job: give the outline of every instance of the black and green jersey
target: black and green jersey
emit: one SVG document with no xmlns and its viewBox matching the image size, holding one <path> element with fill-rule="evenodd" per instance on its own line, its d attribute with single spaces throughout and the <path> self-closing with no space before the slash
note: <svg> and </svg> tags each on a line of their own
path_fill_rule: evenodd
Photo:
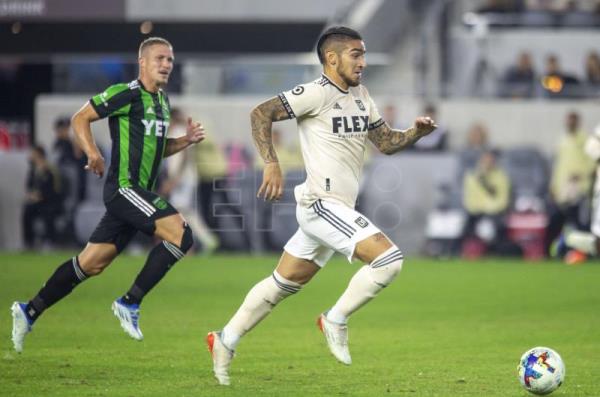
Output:
<svg viewBox="0 0 600 397">
<path fill-rule="evenodd" d="M 101 118 L 109 117 L 109 126 L 112 142 L 111 160 L 104 189 L 104 202 L 110 200 L 119 189 L 137 186 L 147 190 L 153 190 L 160 164 L 164 154 L 170 117 L 170 105 L 166 95 L 161 89 L 156 93 L 148 92 L 139 80 L 135 80 L 129 83 L 116 84 L 90 99 L 90 103 Z"/>
</svg>

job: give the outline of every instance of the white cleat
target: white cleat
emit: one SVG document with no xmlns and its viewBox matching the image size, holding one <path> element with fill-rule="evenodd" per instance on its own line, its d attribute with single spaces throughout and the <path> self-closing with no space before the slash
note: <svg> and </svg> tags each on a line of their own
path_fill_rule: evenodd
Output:
<svg viewBox="0 0 600 397">
<path fill-rule="evenodd" d="M 13 345 L 16 352 L 21 353 L 23 349 L 23 345 L 25 336 L 31 331 L 31 324 L 25 312 L 26 303 L 14 302 L 11 308 L 12 315 L 13 319 L 12 338 Z"/>
<path fill-rule="evenodd" d="M 135 304 L 128 305 L 119 298 L 112 303 L 112 309 L 113 313 L 119 320 L 122 328 L 132 338 L 139 341 L 143 340 L 143 335 L 139 327 L 139 305 Z"/>
<path fill-rule="evenodd" d="M 346 365 L 350 365 L 352 362 L 348 346 L 348 328 L 346 324 L 338 324 L 330 321 L 326 318 L 326 314 L 321 314 L 317 321 L 317 325 L 324 335 L 329 349 L 337 360 Z"/>
<path fill-rule="evenodd" d="M 228 372 L 231 362 L 234 356 L 234 352 L 225 346 L 222 342 L 219 332 L 212 331 L 207 334 L 206 342 L 213 361 L 213 369 L 214 375 L 220 385 L 224 385 L 226 386 L 230 385 L 230 378 Z"/>
</svg>

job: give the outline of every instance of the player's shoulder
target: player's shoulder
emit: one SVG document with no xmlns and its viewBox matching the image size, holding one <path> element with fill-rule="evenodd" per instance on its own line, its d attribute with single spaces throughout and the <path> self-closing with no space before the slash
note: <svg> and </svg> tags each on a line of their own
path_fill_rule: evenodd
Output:
<svg viewBox="0 0 600 397">
<path fill-rule="evenodd" d="M 293 89 L 290 90 L 292 94 L 297 95 L 301 95 L 307 92 L 324 92 L 324 86 L 321 82 L 321 78 L 319 78 L 314 80 L 296 85 Z"/>
<path fill-rule="evenodd" d="M 114 84 L 105 89 L 101 96 L 107 99 L 111 98 L 117 95 L 124 95 L 131 94 L 138 91 L 140 87 L 140 84 L 138 80 L 132 80 L 134 81 Z"/>
<path fill-rule="evenodd" d="M 319 79 L 299 84 L 289 90 L 282 93 L 288 100 L 309 100 L 314 101 L 318 100 L 321 101 L 327 96 L 327 92 L 323 86 L 319 84 Z"/>
<path fill-rule="evenodd" d="M 336 83 L 324 74 L 322 74 L 320 78 L 316 79 L 314 83 L 321 87 L 322 87 L 323 91 L 330 95 L 348 94 L 349 90 L 345 90 L 337 85 Z"/>
<path fill-rule="evenodd" d="M 318 93 L 321 97 L 328 99 L 332 99 L 339 96 L 340 94 L 344 95 L 350 92 L 347 88 L 346 90 L 340 87 L 333 81 L 324 74 L 323 73 L 320 77 L 314 80 L 307 83 L 296 86 L 295 88 L 297 95 L 302 93 L 307 90 L 316 94 Z"/>
</svg>

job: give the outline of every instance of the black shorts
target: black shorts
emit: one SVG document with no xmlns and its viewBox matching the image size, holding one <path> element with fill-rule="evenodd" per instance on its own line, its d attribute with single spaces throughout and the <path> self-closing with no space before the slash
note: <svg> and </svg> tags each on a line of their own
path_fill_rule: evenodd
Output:
<svg viewBox="0 0 600 397">
<path fill-rule="evenodd" d="M 107 243 L 114 244 L 119 252 L 123 250 L 138 231 L 152 236 L 156 230 L 155 221 L 179 212 L 169 203 L 156 194 L 138 187 L 130 188 L 120 188 L 113 198 L 105 203 L 106 212 L 89 239 L 89 243 Z"/>
</svg>

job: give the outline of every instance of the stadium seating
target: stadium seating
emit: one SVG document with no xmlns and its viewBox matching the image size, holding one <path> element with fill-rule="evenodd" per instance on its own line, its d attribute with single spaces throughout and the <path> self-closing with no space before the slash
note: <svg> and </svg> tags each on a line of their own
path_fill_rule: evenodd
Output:
<svg viewBox="0 0 600 397">
<path fill-rule="evenodd" d="M 560 24 L 565 27 L 574 28 L 597 28 L 600 23 L 600 18 L 596 15 L 588 12 L 578 11 L 567 13 L 560 17 Z"/>
<path fill-rule="evenodd" d="M 499 162 L 501 167 L 506 170 L 511 180 L 513 195 L 513 201 L 520 197 L 535 197 L 542 200 L 546 196 L 549 174 L 547 162 L 538 149 L 531 147 L 515 147 L 502 151 Z"/>
</svg>

